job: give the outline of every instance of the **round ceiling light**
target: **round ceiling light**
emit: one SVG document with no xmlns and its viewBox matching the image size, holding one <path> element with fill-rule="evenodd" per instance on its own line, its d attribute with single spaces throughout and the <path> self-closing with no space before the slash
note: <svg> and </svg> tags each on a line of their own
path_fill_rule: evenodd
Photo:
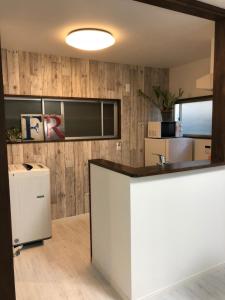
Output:
<svg viewBox="0 0 225 300">
<path fill-rule="evenodd" d="M 115 39 L 111 33 L 107 31 L 98 29 L 86 28 L 88 29 L 81 29 L 75 30 L 69 33 L 66 38 L 65 40 L 67 44 L 75 48 L 77 48 L 83 50 L 92 51 L 104 49 L 109 47 L 115 44 Z"/>
</svg>

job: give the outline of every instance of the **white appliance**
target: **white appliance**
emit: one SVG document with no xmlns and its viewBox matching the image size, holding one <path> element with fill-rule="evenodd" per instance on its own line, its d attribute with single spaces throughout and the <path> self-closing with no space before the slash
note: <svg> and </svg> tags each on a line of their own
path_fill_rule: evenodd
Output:
<svg viewBox="0 0 225 300">
<path fill-rule="evenodd" d="M 212 141 L 209 139 L 195 139 L 194 142 L 194 159 L 197 160 L 211 160 L 211 151 Z"/>
<path fill-rule="evenodd" d="M 19 165 L 9 165 L 10 200 L 11 204 L 12 225 L 13 245 L 16 246 L 22 245 L 51 238 L 51 223 L 50 200 L 50 170 L 42 164 L 21 164 Z"/>
<path fill-rule="evenodd" d="M 182 129 L 182 123 L 173 121 L 174 122 L 148 122 L 148 137 L 151 138 L 166 138 L 177 137 L 181 137 L 183 136 Z"/>
<path fill-rule="evenodd" d="M 145 141 L 145 166 L 153 166 L 158 164 L 159 162 L 159 155 L 161 155 L 165 158 L 166 162 L 172 163 L 179 162 L 188 161 L 192 161 L 193 159 L 193 140 L 190 138 L 174 138 L 160 139 L 146 138 Z"/>
</svg>

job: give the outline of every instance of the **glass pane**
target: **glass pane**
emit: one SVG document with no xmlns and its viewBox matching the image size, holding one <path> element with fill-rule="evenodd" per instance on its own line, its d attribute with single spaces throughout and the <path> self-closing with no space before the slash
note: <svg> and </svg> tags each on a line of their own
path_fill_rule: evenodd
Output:
<svg viewBox="0 0 225 300">
<path fill-rule="evenodd" d="M 95 102 L 91 103 L 87 102 L 64 102 L 65 127 L 66 137 L 97 137 L 101 136 L 101 104 Z"/>
<path fill-rule="evenodd" d="M 184 134 L 195 135 L 211 135 L 212 133 L 212 101 L 204 101 L 202 102 L 196 102 L 184 104 L 182 104 L 182 112 L 183 132 Z"/>
<path fill-rule="evenodd" d="M 104 103 L 103 108 L 103 117 L 104 131 L 104 136 L 113 136 L 114 134 L 114 104 L 109 104 Z"/>
<path fill-rule="evenodd" d="M 61 102 L 59 101 L 46 101 L 45 99 L 44 103 L 45 109 L 45 114 L 50 114 L 61 115 Z"/>
<path fill-rule="evenodd" d="M 6 126 L 6 129 L 17 128 L 21 130 L 21 114 L 41 114 L 42 112 L 42 107 L 41 100 L 31 101 L 33 100 L 6 100 L 5 103 Z"/>
</svg>

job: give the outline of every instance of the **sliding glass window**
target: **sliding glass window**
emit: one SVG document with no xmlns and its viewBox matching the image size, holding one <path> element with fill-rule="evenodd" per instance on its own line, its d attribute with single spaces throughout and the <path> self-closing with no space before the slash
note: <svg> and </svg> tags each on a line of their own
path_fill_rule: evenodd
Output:
<svg viewBox="0 0 225 300">
<path fill-rule="evenodd" d="M 75 99 L 43 98 L 33 99 L 29 97 L 6 97 L 5 100 L 6 124 L 6 129 L 16 129 L 21 130 L 21 114 L 37 114 L 60 115 L 64 116 L 65 128 L 65 133 L 66 139 L 71 140 L 115 138 L 119 137 L 118 129 L 119 129 L 119 100 L 85 99 Z"/>
<path fill-rule="evenodd" d="M 42 100 L 39 98 L 28 98 L 30 99 L 19 97 L 12 97 L 10 98 L 6 98 L 5 101 L 5 105 L 6 125 L 6 129 L 17 129 L 21 131 L 21 114 L 42 114 Z"/>
<path fill-rule="evenodd" d="M 66 136 L 69 138 L 79 138 L 86 137 L 84 138 L 93 137 L 102 137 L 101 118 L 101 102 L 89 102 L 69 101 L 64 103 L 65 128 Z"/>
</svg>

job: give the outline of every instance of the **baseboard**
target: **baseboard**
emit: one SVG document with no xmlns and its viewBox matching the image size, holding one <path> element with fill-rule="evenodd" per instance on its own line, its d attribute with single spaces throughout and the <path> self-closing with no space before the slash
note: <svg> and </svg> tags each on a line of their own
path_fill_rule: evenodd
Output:
<svg viewBox="0 0 225 300">
<path fill-rule="evenodd" d="M 223 262 L 216 265 L 205 270 L 192 275 L 188 277 L 173 284 L 161 289 L 157 290 L 154 292 L 142 297 L 135 299 L 136 300 L 150 300 L 154 297 L 158 295 L 171 290 L 184 284 L 185 283 L 189 282 L 189 283 L 201 277 L 205 274 L 209 273 L 214 270 L 224 265 L 225 265 L 225 262 Z"/>
<path fill-rule="evenodd" d="M 155 291 L 142 297 L 135 299 L 124 294 L 124 293 L 112 279 L 104 271 L 99 264 L 95 261 L 92 264 L 94 267 L 103 277 L 117 292 L 123 300 L 150 300 L 154 297 L 158 295 L 171 290 L 184 284 L 185 283 L 193 281 L 199 278 L 205 274 L 209 273 L 225 264 L 225 262 L 220 263 L 203 271 L 199 272 L 188 277 L 173 284 L 161 289 Z"/>
</svg>

